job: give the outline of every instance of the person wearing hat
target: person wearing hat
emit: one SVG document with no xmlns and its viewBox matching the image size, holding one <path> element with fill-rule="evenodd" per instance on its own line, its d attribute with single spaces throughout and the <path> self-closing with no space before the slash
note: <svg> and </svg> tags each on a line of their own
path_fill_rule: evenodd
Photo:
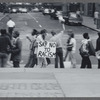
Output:
<svg viewBox="0 0 100 100">
<path fill-rule="evenodd" d="M 14 40 L 13 43 L 13 47 L 11 55 L 11 61 L 13 61 L 13 67 L 18 68 L 16 67 L 21 67 L 19 65 L 21 60 L 21 56 L 22 48 L 22 42 L 20 38 L 19 39 L 20 33 L 17 31 L 15 31 L 13 35 Z"/>
<path fill-rule="evenodd" d="M 8 53 L 9 55 L 8 50 L 8 46 L 11 50 L 12 47 L 11 42 L 9 38 L 9 36 L 7 36 L 7 34 L 6 29 L 1 29 L 0 32 L 1 33 L 0 38 L 0 67 L 6 67 L 8 58 Z"/>
<path fill-rule="evenodd" d="M 76 66 L 75 51 L 76 53 L 76 39 L 74 38 L 74 34 L 72 30 L 69 30 L 68 33 L 68 37 L 69 37 L 67 41 L 67 46 L 66 53 L 64 59 L 64 61 L 69 60 L 67 61 L 71 61 L 72 68 L 75 68 Z"/>
</svg>

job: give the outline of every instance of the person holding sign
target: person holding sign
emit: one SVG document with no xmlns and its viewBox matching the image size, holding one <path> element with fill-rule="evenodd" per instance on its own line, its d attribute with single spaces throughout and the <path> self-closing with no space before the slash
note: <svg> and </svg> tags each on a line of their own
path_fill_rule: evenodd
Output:
<svg viewBox="0 0 100 100">
<path fill-rule="evenodd" d="M 53 31 L 51 32 L 52 36 L 52 39 L 51 37 L 50 41 L 55 42 L 56 42 L 56 53 L 55 64 L 55 68 L 58 68 L 58 57 L 60 60 L 60 68 L 64 68 L 63 57 L 62 43 L 61 39 L 64 32 L 65 31 L 61 31 L 61 32 L 57 34 Z"/>
<path fill-rule="evenodd" d="M 45 29 L 41 30 L 41 31 L 38 37 L 37 37 L 36 41 L 38 44 L 38 46 L 40 42 L 41 43 L 45 41 L 45 39 L 47 31 Z M 47 62 L 46 57 L 40 56 L 42 57 L 38 57 L 38 66 L 41 67 L 46 67 L 47 66 Z M 37 50 L 38 52 L 38 47 Z M 37 56 L 38 56 L 38 55 L 37 54 Z"/>
<path fill-rule="evenodd" d="M 100 69 L 100 32 L 98 32 L 98 38 L 96 42 L 96 54 L 98 61 L 98 69 Z"/>
</svg>

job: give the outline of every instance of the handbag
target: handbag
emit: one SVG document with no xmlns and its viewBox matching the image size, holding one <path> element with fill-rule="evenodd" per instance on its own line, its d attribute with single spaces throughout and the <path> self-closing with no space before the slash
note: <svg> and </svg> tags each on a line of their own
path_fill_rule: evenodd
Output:
<svg viewBox="0 0 100 100">
<path fill-rule="evenodd" d="M 74 44 L 67 44 L 67 49 L 68 51 L 72 51 L 73 45 Z"/>
<path fill-rule="evenodd" d="M 71 68 L 71 61 L 64 61 L 64 67 L 67 68 Z"/>
<path fill-rule="evenodd" d="M 89 53 L 83 50 L 83 43 L 79 49 L 80 55 L 82 56 L 86 56 L 84 57 L 89 56 Z"/>
</svg>

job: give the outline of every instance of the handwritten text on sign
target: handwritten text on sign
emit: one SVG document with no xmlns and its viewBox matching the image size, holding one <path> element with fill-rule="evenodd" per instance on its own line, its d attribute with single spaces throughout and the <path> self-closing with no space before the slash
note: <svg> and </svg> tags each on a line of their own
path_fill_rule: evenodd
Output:
<svg viewBox="0 0 100 100">
<path fill-rule="evenodd" d="M 55 58 L 56 50 L 56 43 L 55 42 L 51 42 L 45 41 L 44 42 L 40 41 L 39 43 L 38 41 L 38 50 L 37 55 L 38 57 L 42 57 Z"/>
</svg>

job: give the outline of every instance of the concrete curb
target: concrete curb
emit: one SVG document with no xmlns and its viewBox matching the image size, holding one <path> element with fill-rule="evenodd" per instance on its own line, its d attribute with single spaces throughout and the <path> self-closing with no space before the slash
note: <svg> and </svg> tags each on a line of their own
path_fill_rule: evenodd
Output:
<svg viewBox="0 0 100 100">
<path fill-rule="evenodd" d="M 86 27 L 94 31 L 100 32 L 100 30 L 99 29 L 95 29 L 83 24 L 81 25 L 85 27 Z"/>
</svg>

